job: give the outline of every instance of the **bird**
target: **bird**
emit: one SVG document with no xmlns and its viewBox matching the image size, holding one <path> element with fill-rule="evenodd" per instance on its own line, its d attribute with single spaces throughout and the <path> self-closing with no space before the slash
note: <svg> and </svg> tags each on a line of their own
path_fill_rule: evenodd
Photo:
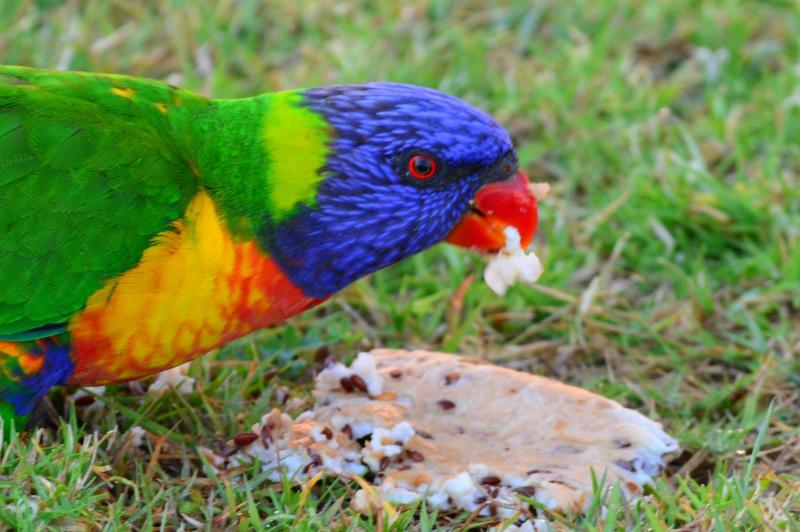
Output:
<svg viewBox="0 0 800 532">
<path fill-rule="evenodd" d="M 352 282 L 442 242 L 489 253 L 503 248 L 505 227 L 515 227 L 526 247 L 537 232 L 538 210 L 508 132 L 486 113 L 453 96 L 425 87 L 388 81 L 277 91 L 239 99 L 212 99 L 160 81 L 124 75 L 46 70 L 19 66 L 0 66 L 0 417 L 5 427 L 23 427 L 40 400 L 55 386 L 94 386 L 139 379 L 179 365 L 257 330 L 278 326 L 290 317 L 323 303 Z"/>
</svg>

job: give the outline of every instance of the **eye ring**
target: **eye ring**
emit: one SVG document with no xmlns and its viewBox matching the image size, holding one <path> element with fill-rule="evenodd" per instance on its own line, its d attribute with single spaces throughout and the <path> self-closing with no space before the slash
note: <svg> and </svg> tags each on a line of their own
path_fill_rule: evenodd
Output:
<svg viewBox="0 0 800 532">
<path fill-rule="evenodd" d="M 431 156 L 424 154 L 415 154 L 409 158 L 407 168 L 410 175 L 415 178 L 421 180 L 427 180 L 435 176 L 437 171 L 437 167 L 436 160 Z"/>
</svg>

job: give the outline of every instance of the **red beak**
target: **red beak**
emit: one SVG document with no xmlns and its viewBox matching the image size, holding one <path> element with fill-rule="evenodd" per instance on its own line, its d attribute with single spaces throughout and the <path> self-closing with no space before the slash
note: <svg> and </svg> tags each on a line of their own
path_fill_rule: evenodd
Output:
<svg viewBox="0 0 800 532">
<path fill-rule="evenodd" d="M 479 189 L 474 198 L 472 210 L 465 215 L 446 239 L 450 243 L 463 247 L 490 252 L 498 251 L 504 246 L 505 238 L 503 231 L 507 226 L 514 226 L 519 232 L 523 249 L 529 245 L 536 231 L 538 220 L 537 200 L 528 189 L 528 178 L 520 170 L 515 176 L 507 181 L 488 184 Z"/>
</svg>

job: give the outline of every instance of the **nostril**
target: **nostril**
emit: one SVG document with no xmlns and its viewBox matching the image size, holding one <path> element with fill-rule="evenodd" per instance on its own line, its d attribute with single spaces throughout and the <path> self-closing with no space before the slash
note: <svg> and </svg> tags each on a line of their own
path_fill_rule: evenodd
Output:
<svg viewBox="0 0 800 532">
<path fill-rule="evenodd" d="M 486 217 L 485 213 L 476 207 L 475 207 L 474 203 L 469 204 L 470 212 L 482 218 Z"/>
</svg>

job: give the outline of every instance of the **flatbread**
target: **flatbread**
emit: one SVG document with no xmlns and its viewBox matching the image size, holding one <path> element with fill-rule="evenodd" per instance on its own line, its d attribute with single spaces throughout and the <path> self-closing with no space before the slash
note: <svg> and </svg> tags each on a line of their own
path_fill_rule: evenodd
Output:
<svg viewBox="0 0 800 532">
<path fill-rule="evenodd" d="M 316 381 L 315 407 L 294 419 L 276 410 L 265 416 L 247 437 L 238 436 L 240 449 L 233 457 L 234 465 L 258 459 L 274 481 L 287 476 L 301 483 L 320 471 L 327 475 L 362 476 L 371 471 L 375 488 L 358 492 L 352 504 L 362 512 L 379 507 L 381 500 L 404 505 L 425 497 L 429 506 L 443 510 L 460 509 L 504 517 L 515 516 L 532 498 L 551 509 L 578 512 L 588 508 L 593 493 L 592 472 L 609 485 L 618 484 L 627 496 L 635 498 L 663 465 L 663 455 L 677 451 L 678 443 L 663 432 L 660 425 L 637 412 L 595 394 L 545 378 L 492 365 L 481 360 L 442 353 L 380 349 L 360 354 L 350 369 L 338 363 L 321 372 Z"/>
</svg>

